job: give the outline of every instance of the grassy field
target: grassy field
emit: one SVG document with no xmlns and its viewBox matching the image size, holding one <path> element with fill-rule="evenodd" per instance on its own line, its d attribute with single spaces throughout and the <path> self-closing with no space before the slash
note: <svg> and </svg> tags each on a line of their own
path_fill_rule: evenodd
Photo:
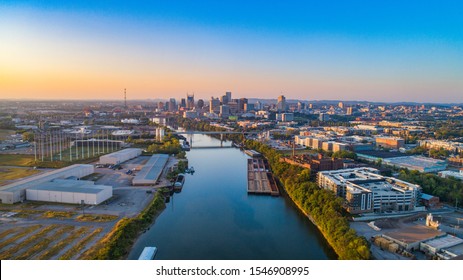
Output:
<svg viewBox="0 0 463 280">
<path fill-rule="evenodd" d="M 14 130 L 10 130 L 0 129 L 0 140 L 6 140 L 8 136 L 13 135 L 11 134 L 15 134 L 15 131 Z"/>
<path fill-rule="evenodd" d="M 0 167 L 0 186 L 5 184 L 7 183 L 6 181 L 19 179 L 22 178 L 30 176 L 39 172 L 38 170 L 21 168 L 10 168 Z"/>
<path fill-rule="evenodd" d="M 113 215 L 101 214 L 97 215 L 91 214 L 84 214 L 86 215 L 81 215 L 77 216 L 75 220 L 77 221 L 84 222 L 105 222 L 112 221 L 118 218 L 118 216 Z"/>
<path fill-rule="evenodd" d="M 34 162 L 34 155 L 11 154 L 0 154 L 0 166 L 19 166 L 28 167 L 33 166 Z"/>
</svg>

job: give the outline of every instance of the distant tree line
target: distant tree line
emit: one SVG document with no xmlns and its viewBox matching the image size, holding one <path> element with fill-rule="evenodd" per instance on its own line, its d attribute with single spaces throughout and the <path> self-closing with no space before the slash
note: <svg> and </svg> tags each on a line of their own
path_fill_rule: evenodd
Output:
<svg viewBox="0 0 463 280">
<path fill-rule="evenodd" d="M 439 197 L 441 201 L 451 203 L 455 203 L 457 199 L 459 202 L 463 202 L 463 182 L 457 179 L 452 177 L 448 178 L 443 178 L 438 176 L 434 174 L 424 173 L 414 170 L 413 171 L 402 169 L 399 173 L 399 179 L 412 183 L 420 185 L 423 188 L 423 192 L 429 194 Z"/>
</svg>

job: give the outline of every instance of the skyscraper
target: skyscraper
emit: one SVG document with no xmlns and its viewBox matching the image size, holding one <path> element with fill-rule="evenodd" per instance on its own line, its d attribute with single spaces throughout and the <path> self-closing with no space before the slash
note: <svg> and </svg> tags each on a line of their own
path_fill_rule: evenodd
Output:
<svg viewBox="0 0 463 280">
<path fill-rule="evenodd" d="M 353 109 L 350 105 L 350 107 L 347 107 L 347 111 L 346 114 L 348 115 L 352 115 L 353 111 Z"/>
<path fill-rule="evenodd" d="M 182 98 L 180 103 L 180 107 L 182 108 L 186 108 L 187 106 L 186 107 L 186 102 L 185 98 Z"/>
<path fill-rule="evenodd" d="M 202 109 L 204 107 L 204 103 L 203 99 L 199 99 L 197 102 L 197 107 L 198 109 Z"/>
<path fill-rule="evenodd" d="M 284 95 L 280 95 L 278 98 L 277 107 L 278 112 L 285 112 L 286 110 L 286 99 Z"/>
<path fill-rule="evenodd" d="M 248 99 L 246 98 L 240 98 L 239 101 L 239 111 L 241 112 L 245 112 L 245 104 L 248 104 Z"/>
<path fill-rule="evenodd" d="M 168 105 L 168 111 L 173 112 L 177 111 L 177 107 L 175 98 L 170 98 Z"/>
<path fill-rule="evenodd" d="M 229 104 L 227 103 L 230 101 L 232 101 L 228 99 L 227 95 L 223 95 L 222 97 L 221 95 L 221 100 L 220 100 L 223 105 Z"/>
<path fill-rule="evenodd" d="M 210 105 L 209 107 L 210 113 L 217 113 L 217 115 L 220 111 L 220 100 L 217 98 L 211 97 L 210 101 Z"/>
<path fill-rule="evenodd" d="M 230 92 L 226 92 L 226 96 L 229 103 L 232 99 L 232 95 L 231 97 L 232 93 Z"/>
<path fill-rule="evenodd" d="M 191 110 L 191 109 L 195 108 L 194 98 L 194 94 L 191 95 L 187 94 L 187 108 Z"/>
</svg>

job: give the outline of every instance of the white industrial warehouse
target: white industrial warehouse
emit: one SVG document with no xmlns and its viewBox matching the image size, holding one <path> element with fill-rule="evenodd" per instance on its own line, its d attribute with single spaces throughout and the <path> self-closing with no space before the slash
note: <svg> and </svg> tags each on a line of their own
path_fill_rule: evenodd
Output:
<svg viewBox="0 0 463 280">
<path fill-rule="evenodd" d="M 121 150 L 113 153 L 101 156 L 100 157 L 100 163 L 103 164 L 119 164 L 128 160 L 138 157 L 142 153 L 142 149 L 136 148 L 129 148 L 127 149 Z"/>
<path fill-rule="evenodd" d="M 71 177 L 81 178 L 88 175 L 94 173 L 94 166 L 87 164 L 77 164 L 60 169 L 30 177 L 24 179 L 2 187 L 0 187 L 0 203 L 11 204 L 22 201 L 26 200 L 26 189 L 28 189 L 39 185 L 43 183 L 49 182 L 56 179 L 63 179 Z"/>
<path fill-rule="evenodd" d="M 150 159 L 144 166 L 141 170 L 135 177 L 132 182 L 132 185 L 154 185 L 159 178 L 168 160 L 169 155 L 165 154 L 154 154 Z"/>
<path fill-rule="evenodd" d="M 86 181 L 67 179 L 56 179 L 50 182 L 46 182 L 30 188 L 26 189 L 26 200 L 64 203 L 79 204 L 86 204 L 97 205 L 112 197 L 112 186 L 96 185 L 95 186 L 93 181 Z"/>
</svg>

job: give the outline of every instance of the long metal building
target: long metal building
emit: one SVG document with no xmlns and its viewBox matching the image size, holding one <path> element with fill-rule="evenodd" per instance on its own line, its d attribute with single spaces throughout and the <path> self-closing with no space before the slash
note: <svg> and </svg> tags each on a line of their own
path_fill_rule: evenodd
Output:
<svg viewBox="0 0 463 280">
<path fill-rule="evenodd" d="M 70 166 L 49 172 L 29 177 L 2 187 L 0 187 L 0 203 L 11 204 L 22 201 L 26 200 L 26 189 L 37 186 L 43 183 L 49 182 L 55 179 L 63 179 L 73 177 L 81 178 L 88 175 L 94 173 L 94 166 L 87 164 L 76 164 Z"/>
<path fill-rule="evenodd" d="M 112 187 L 103 185 L 95 185 L 93 181 L 61 179 L 57 179 L 50 182 L 46 182 L 30 188 L 26 189 L 26 200 L 64 203 L 77 204 L 83 204 L 97 205 L 106 200 L 112 197 Z"/>
<path fill-rule="evenodd" d="M 141 170 L 135 177 L 132 182 L 132 185 L 154 185 L 159 178 L 168 160 L 169 155 L 165 154 L 154 154 L 150 159 L 144 166 Z"/>
<path fill-rule="evenodd" d="M 136 157 L 140 156 L 142 152 L 142 149 L 136 148 L 130 148 L 122 150 L 113 153 L 101 156 L 100 157 L 100 163 L 103 164 L 119 164 L 126 161 Z"/>
</svg>

